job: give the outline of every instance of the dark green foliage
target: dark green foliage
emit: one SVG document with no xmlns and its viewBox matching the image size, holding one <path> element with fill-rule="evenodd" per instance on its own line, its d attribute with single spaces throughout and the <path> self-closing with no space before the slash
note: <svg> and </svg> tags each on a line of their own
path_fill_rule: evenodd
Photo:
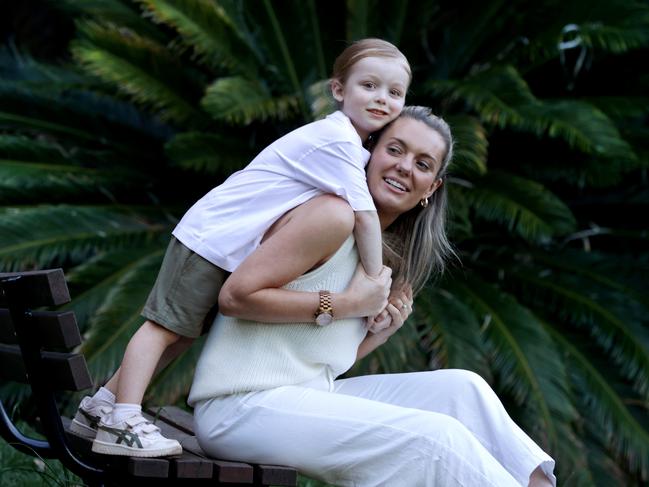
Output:
<svg viewBox="0 0 649 487">
<path fill-rule="evenodd" d="M 449 121 L 456 138 L 456 155 L 448 180 L 451 236 L 460 258 L 445 276 L 438 276 L 419 296 L 413 318 L 387 344 L 356 365 L 352 373 L 458 367 L 474 370 L 487 379 L 507 404 L 516 420 L 556 458 L 561 486 L 639 486 L 649 478 L 649 348 L 648 240 L 649 84 L 645 61 L 649 50 L 649 5 L 646 1 L 618 0 L 515 2 L 356 0 L 328 2 L 288 0 L 107 0 L 67 1 L 47 3 L 76 32 L 64 56 L 48 61 L 36 60 L 20 45 L 0 49 L 0 270 L 63 266 L 69 278 L 74 308 L 86 338 L 84 348 L 94 378 L 100 383 L 117 367 L 128 339 L 141 322 L 139 311 L 155 277 L 170 232 L 189 205 L 280 135 L 333 109 L 325 82 L 334 59 L 348 41 L 369 36 L 390 39 L 402 49 L 412 64 L 414 79 L 408 103 L 430 106 Z M 181 402 L 189 387 L 197 346 L 158 376 L 149 393 L 158 402 Z M 22 392 L 4 387 L 3 394 L 17 398 Z"/>
</svg>

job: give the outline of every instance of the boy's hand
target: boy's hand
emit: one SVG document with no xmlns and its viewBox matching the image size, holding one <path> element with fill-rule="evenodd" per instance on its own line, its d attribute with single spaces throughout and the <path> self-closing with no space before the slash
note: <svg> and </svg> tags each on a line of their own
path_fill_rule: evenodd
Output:
<svg viewBox="0 0 649 487">
<path fill-rule="evenodd" d="M 377 277 L 371 277 L 366 274 L 362 266 L 363 265 L 359 265 L 348 287 L 344 292 L 348 295 L 353 302 L 358 304 L 355 315 L 360 316 L 372 316 L 378 313 L 387 306 L 391 283 L 391 269 L 384 266 Z"/>
</svg>

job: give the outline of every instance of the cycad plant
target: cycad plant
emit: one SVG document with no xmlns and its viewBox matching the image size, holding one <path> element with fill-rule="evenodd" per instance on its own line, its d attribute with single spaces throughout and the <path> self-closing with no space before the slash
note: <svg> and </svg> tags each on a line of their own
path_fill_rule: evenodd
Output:
<svg viewBox="0 0 649 487">
<path fill-rule="evenodd" d="M 128 339 L 142 321 L 138 314 L 155 277 L 169 233 L 188 206 L 277 137 L 331 109 L 323 93 L 330 65 L 349 40 L 371 36 L 389 39 L 401 48 L 413 66 L 414 82 L 407 102 L 430 106 L 449 121 L 458 140 L 450 184 L 451 233 L 459 258 L 445 275 L 435 279 L 417 299 L 415 316 L 384 346 L 354 368 L 353 373 L 459 367 L 475 370 L 490 381 L 517 421 L 557 459 L 560 483 L 573 486 L 639 485 L 649 477 L 649 350 L 646 224 L 641 216 L 649 201 L 647 184 L 649 80 L 642 64 L 649 42 L 649 6 L 646 1 L 620 0 L 513 2 L 350 0 L 345 2 L 200 0 L 71 0 L 54 4 L 77 25 L 68 60 L 44 63 L 15 48 L 0 51 L 0 269 L 7 270 L 64 266 L 74 297 L 72 304 L 86 337 L 83 351 L 99 384 L 116 368 Z M 149 392 L 156 402 L 182 401 L 190 383 L 197 351 L 193 349 L 164 371 Z"/>
</svg>

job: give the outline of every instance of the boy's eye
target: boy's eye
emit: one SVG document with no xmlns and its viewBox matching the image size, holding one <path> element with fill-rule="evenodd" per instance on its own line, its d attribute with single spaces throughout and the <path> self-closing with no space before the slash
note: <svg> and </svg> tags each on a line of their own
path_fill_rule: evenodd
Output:
<svg viewBox="0 0 649 487">
<path fill-rule="evenodd" d="M 363 85 L 364 87 L 369 88 L 374 88 L 375 86 L 376 85 L 372 82 L 364 82 Z"/>
<path fill-rule="evenodd" d="M 391 95 L 396 97 L 400 98 L 402 95 L 401 91 L 396 89 L 392 89 L 394 90 L 391 90 Z"/>
</svg>

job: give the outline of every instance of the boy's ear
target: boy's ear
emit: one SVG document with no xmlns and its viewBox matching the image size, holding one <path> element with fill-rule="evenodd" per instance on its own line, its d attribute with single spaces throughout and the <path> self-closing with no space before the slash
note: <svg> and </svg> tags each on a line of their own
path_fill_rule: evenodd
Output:
<svg viewBox="0 0 649 487">
<path fill-rule="evenodd" d="M 331 80 L 331 87 L 332 95 L 336 101 L 340 102 L 341 104 L 343 101 L 343 91 L 344 87 L 340 80 L 339 80 L 335 78 Z"/>
</svg>

